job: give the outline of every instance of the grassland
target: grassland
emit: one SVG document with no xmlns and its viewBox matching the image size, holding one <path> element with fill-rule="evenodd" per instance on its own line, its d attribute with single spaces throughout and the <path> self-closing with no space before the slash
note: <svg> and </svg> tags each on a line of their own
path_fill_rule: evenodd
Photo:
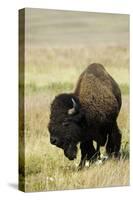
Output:
<svg viewBox="0 0 133 200">
<path fill-rule="evenodd" d="M 26 148 L 25 152 L 26 158 L 25 162 L 26 182 L 26 191 L 56 190 L 64 189 L 85 188 L 109 186 L 128 185 L 129 179 L 129 161 L 128 157 L 129 153 L 129 101 L 128 97 L 129 91 L 128 68 L 128 63 L 127 50 L 125 49 L 123 54 L 123 48 L 119 48 L 119 53 L 117 48 L 112 48 L 112 53 L 109 48 L 110 54 L 105 50 L 108 55 L 108 63 L 106 63 L 106 57 L 104 53 L 97 56 L 97 61 L 104 64 L 113 77 L 117 80 L 120 85 L 122 91 L 123 103 L 120 115 L 119 114 L 118 122 L 122 132 L 123 137 L 122 140 L 122 157 L 120 161 L 109 160 L 103 166 L 93 166 L 80 172 L 77 171 L 77 164 L 80 158 L 80 151 L 78 154 L 78 160 L 71 162 L 63 156 L 63 151 L 51 145 L 49 141 L 49 134 L 47 129 L 47 125 L 49 120 L 49 114 L 50 104 L 54 97 L 59 93 L 72 91 L 79 75 L 86 65 L 85 63 L 81 63 L 80 65 L 75 67 L 74 63 L 76 59 L 80 58 L 77 54 L 77 50 L 65 49 L 58 49 L 47 49 L 42 67 L 38 69 L 33 66 L 26 71 L 26 94 L 25 98 L 26 108 L 26 125 L 25 129 L 26 141 Z M 79 50 L 84 62 L 88 61 L 88 55 L 92 56 L 90 52 L 87 52 L 87 48 Z M 111 62 L 113 53 L 117 58 L 121 55 L 121 66 L 117 59 Z M 66 53 L 67 59 L 62 59 L 62 55 Z M 46 57 L 51 54 L 51 59 Z M 84 53 L 86 50 L 86 58 Z M 119 70 L 115 67 L 118 66 Z"/>
<path fill-rule="evenodd" d="M 38 47 L 35 41 L 36 34 L 34 35 L 35 29 L 31 22 L 31 39 L 33 48 L 29 48 L 28 37 L 27 40 L 25 78 L 25 191 L 37 191 L 58 190 L 84 188 L 88 188 L 129 185 L 129 59 L 127 29 L 127 20 L 124 21 L 117 25 L 117 30 L 123 34 L 118 37 L 114 37 L 115 28 L 106 22 L 111 22 L 111 17 L 103 22 L 102 28 L 99 30 L 98 22 L 99 18 L 95 17 L 92 20 L 97 22 L 97 28 L 101 34 L 99 38 L 103 38 L 97 43 L 93 43 L 97 36 L 96 27 L 93 25 L 95 33 L 91 35 L 91 44 L 84 43 L 81 39 L 77 45 L 74 42 L 68 45 L 67 40 L 63 41 L 63 44 L 56 45 L 57 41 L 50 46 L 38 43 Z M 56 95 L 62 92 L 72 92 L 80 74 L 89 63 L 97 62 L 102 63 L 115 80 L 119 83 L 122 93 L 122 108 L 118 119 L 118 123 L 122 133 L 122 142 L 121 151 L 122 155 L 120 160 L 109 159 L 102 165 L 93 164 L 88 169 L 87 167 L 81 171 L 76 170 L 80 159 L 80 151 L 78 151 L 78 156 L 76 160 L 70 161 L 65 157 L 62 150 L 51 145 L 49 141 L 49 134 L 47 126 L 49 120 L 50 106 L 51 102 Z M 102 37 L 102 29 L 105 29 L 104 24 L 107 26 L 106 34 Z M 20 170 L 20 175 L 23 179 L 23 175 Z M 104 148 L 102 148 L 102 152 L 104 153 Z M 67 19 L 64 17 L 63 22 Z M 125 41 L 122 40 L 124 35 Z M 38 14 L 34 13 L 34 17 Z M 106 37 L 106 41 L 102 39 Z M 50 37 L 47 36 L 50 42 Z M 108 32 L 110 33 L 108 37 Z"/>
</svg>

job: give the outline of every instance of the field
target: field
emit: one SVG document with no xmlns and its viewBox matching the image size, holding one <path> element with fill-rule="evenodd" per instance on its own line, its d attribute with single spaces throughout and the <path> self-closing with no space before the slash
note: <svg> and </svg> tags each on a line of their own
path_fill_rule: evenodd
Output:
<svg viewBox="0 0 133 200">
<path fill-rule="evenodd" d="M 128 17 L 123 15 L 116 17 L 117 22 L 117 30 L 113 23 L 112 15 L 106 18 L 103 14 L 101 18 L 96 15 L 91 14 L 90 27 L 86 28 L 86 32 L 92 32 L 88 38 L 86 33 L 82 41 L 83 32 L 77 34 L 77 40 L 74 36 L 75 31 L 79 24 L 77 24 L 69 37 L 60 31 L 60 38 L 66 38 L 60 41 L 58 36 L 57 38 L 55 33 L 56 31 L 52 25 L 53 33 L 52 37 L 50 34 L 51 30 L 51 25 L 47 30 L 45 35 L 45 31 L 41 29 L 42 24 L 40 19 L 37 31 L 35 31 L 35 22 L 43 16 L 43 12 L 31 12 L 27 19 L 31 21 L 30 29 L 27 27 L 28 34 L 30 32 L 31 37 L 26 36 L 26 54 L 25 77 L 25 179 L 20 167 L 20 173 L 21 185 L 25 180 L 25 191 L 37 191 L 58 190 L 84 188 L 90 188 L 129 185 L 129 64 L 128 29 Z M 121 156 L 120 160 L 109 159 L 102 165 L 98 165 L 94 164 L 89 167 L 85 167 L 81 172 L 76 169 L 80 159 L 80 150 L 78 153 L 78 158 L 73 161 L 69 161 L 64 155 L 62 150 L 50 144 L 49 139 L 49 133 L 47 127 L 49 121 L 50 105 L 54 97 L 60 93 L 65 92 L 72 92 L 80 74 L 86 67 L 86 66 L 94 62 L 97 62 L 103 64 L 107 70 L 119 84 L 122 92 L 122 108 L 118 119 L 118 123 L 122 133 L 122 137 Z M 60 23 L 60 27 L 66 27 L 64 23 L 70 21 L 70 18 L 64 17 Z M 87 19 L 87 14 L 81 17 L 80 14 L 76 14 L 76 18 Z M 58 14 L 53 24 L 59 24 L 59 18 Z M 84 30 L 81 19 L 80 29 Z M 52 18 L 47 17 L 51 15 L 46 15 L 49 23 Z M 72 29 L 72 25 L 66 23 L 69 28 Z M 99 32 L 99 36 L 97 39 L 97 29 Z M 105 153 L 103 147 L 101 152 Z M 92 25 L 92 21 L 97 23 Z M 44 35 L 44 41 L 41 36 Z M 63 12 L 62 16 L 66 16 Z M 20 136 L 20 143 L 22 138 Z M 51 38 L 53 39 L 50 44 Z"/>
</svg>

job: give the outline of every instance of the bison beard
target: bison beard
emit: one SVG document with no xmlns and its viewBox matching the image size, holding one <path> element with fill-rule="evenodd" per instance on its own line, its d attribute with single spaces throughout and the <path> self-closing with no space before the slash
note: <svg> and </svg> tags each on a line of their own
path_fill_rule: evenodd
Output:
<svg viewBox="0 0 133 200">
<path fill-rule="evenodd" d="M 109 156 L 113 155 L 116 157 L 118 157 L 121 144 L 121 134 L 117 124 L 117 119 L 121 106 L 121 93 L 118 84 L 114 80 L 107 72 L 102 65 L 98 64 L 91 64 L 80 76 L 74 93 L 68 94 L 60 94 L 56 96 L 51 105 L 51 111 L 49 124 L 48 126 L 50 134 L 50 139 L 51 143 L 64 150 L 64 155 L 71 160 L 76 159 L 77 149 L 77 144 L 80 143 L 81 155 L 81 160 L 79 166 L 81 169 L 85 164 L 85 160 L 94 161 L 100 153 L 100 146 L 104 146 L 106 143 L 106 151 Z M 93 141 L 96 141 L 97 145 L 96 150 L 93 145 Z"/>
</svg>

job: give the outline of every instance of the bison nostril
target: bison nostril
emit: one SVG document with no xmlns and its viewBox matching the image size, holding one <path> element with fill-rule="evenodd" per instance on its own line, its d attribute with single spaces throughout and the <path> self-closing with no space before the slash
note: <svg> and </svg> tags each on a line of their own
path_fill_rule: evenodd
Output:
<svg viewBox="0 0 133 200">
<path fill-rule="evenodd" d="M 50 138 L 51 145 L 52 144 L 56 144 L 57 143 L 57 139 L 54 137 L 52 138 Z"/>
</svg>

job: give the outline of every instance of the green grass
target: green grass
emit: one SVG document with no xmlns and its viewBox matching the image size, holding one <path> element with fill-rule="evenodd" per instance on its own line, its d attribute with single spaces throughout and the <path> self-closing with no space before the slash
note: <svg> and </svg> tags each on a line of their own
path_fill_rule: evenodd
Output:
<svg viewBox="0 0 133 200">
<path fill-rule="evenodd" d="M 125 84 L 120 84 L 120 88 L 123 95 L 128 95 L 129 93 L 129 85 Z"/>
<path fill-rule="evenodd" d="M 57 93 L 57 94 L 66 91 L 64 92 L 73 91 L 74 87 L 74 84 L 73 84 L 69 82 L 62 82 L 64 83 L 59 82 L 55 82 L 42 86 L 38 86 L 33 82 L 34 83 L 27 84 L 26 87 L 26 93 L 29 94 L 34 94 L 42 92 L 46 92 Z M 120 88 L 123 95 L 128 95 L 129 93 L 129 85 L 125 84 L 120 84 Z"/>
<path fill-rule="evenodd" d="M 43 92 L 60 93 L 64 91 L 66 91 L 66 92 L 71 90 L 71 92 L 74 87 L 74 85 L 73 84 L 69 82 L 65 82 L 61 83 L 62 82 L 56 82 L 50 83 L 46 85 L 42 86 L 37 86 L 34 82 L 32 83 L 31 83 L 26 86 L 26 91 L 28 95 L 28 91 L 31 95 L 32 94 Z"/>
</svg>

